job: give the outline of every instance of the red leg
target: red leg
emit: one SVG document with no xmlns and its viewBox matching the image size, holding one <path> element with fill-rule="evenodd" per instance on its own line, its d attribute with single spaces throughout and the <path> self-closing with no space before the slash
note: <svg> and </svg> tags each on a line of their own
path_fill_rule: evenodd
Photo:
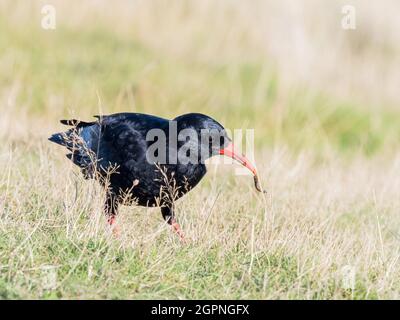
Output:
<svg viewBox="0 0 400 320">
<path fill-rule="evenodd" d="M 109 216 L 107 220 L 109 225 L 110 225 L 112 232 L 115 235 L 113 236 L 119 237 L 120 235 L 120 229 L 118 225 L 116 220 L 116 216 L 114 215 L 110 216 Z"/>
<path fill-rule="evenodd" d="M 172 227 L 174 232 L 179 236 L 181 241 L 184 242 L 185 242 L 185 237 L 183 232 L 180 226 L 176 221 L 174 215 L 174 211 L 172 206 L 163 206 L 165 207 L 161 207 L 161 212 L 163 216 L 163 217 Z"/>
<path fill-rule="evenodd" d="M 116 220 L 116 217 L 118 210 L 119 203 L 117 199 L 118 199 L 117 195 L 113 194 L 115 193 L 108 192 L 106 196 L 106 200 L 104 210 L 105 208 L 105 212 L 107 219 L 107 221 L 111 228 L 113 233 L 116 237 L 119 237 L 120 233 L 119 227 Z"/>
<path fill-rule="evenodd" d="M 183 232 L 180 226 L 175 220 L 176 219 L 172 219 L 171 225 L 174 231 L 175 232 L 176 232 L 178 236 L 179 236 L 181 241 L 183 242 L 185 241 L 185 237 Z"/>
<path fill-rule="evenodd" d="M 107 218 L 109 219 L 107 220 L 110 226 L 113 226 L 116 222 L 116 217 L 117 216 L 113 215 Z"/>
</svg>

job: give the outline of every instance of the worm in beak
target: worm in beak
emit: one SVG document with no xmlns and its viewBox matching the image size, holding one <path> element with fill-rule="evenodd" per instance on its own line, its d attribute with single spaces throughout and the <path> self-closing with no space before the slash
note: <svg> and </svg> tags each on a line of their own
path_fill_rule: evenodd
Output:
<svg viewBox="0 0 400 320">
<path fill-rule="evenodd" d="M 247 168 L 253 173 L 254 177 L 254 182 L 256 190 L 260 192 L 266 193 L 266 191 L 262 189 L 260 183 L 259 178 L 257 172 L 255 168 L 247 158 L 243 155 L 236 153 L 234 147 L 233 143 L 230 143 L 228 146 L 220 150 L 220 155 L 224 155 L 230 157 L 235 160 L 239 162 L 242 165 Z"/>
</svg>

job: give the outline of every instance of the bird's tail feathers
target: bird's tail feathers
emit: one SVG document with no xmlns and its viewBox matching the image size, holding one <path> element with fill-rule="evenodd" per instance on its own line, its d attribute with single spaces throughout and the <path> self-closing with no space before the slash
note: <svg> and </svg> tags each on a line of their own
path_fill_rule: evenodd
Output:
<svg viewBox="0 0 400 320">
<path fill-rule="evenodd" d="M 68 120 L 60 120 L 60 123 L 69 126 L 73 126 L 78 128 L 83 127 L 90 126 L 94 124 L 94 122 L 87 122 L 75 119 L 72 119 Z"/>
<path fill-rule="evenodd" d="M 66 139 L 66 134 L 64 133 L 56 133 L 47 139 L 50 141 L 60 145 L 66 146 L 67 142 Z"/>
<path fill-rule="evenodd" d="M 56 133 L 49 137 L 48 140 L 57 144 L 64 146 L 70 150 L 74 148 L 74 145 L 76 145 L 76 142 L 74 142 L 76 139 L 76 129 L 74 128 L 64 132 Z"/>
</svg>

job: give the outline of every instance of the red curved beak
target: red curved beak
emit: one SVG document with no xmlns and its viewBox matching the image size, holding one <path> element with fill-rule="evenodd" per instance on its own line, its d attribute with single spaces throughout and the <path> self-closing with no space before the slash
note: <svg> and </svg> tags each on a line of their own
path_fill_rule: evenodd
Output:
<svg viewBox="0 0 400 320">
<path fill-rule="evenodd" d="M 235 152 L 233 143 L 230 143 L 228 146 L 223 149 L 220 150 L 220 155 L 225 155 L 232 158 L 237 161 L 244 166 L 250 170 L 254 175 L 255 176 L 257 176 L 257 172 L 255 168 L 251 163 L 243 154 L 241 155 Z"/>
</svg>

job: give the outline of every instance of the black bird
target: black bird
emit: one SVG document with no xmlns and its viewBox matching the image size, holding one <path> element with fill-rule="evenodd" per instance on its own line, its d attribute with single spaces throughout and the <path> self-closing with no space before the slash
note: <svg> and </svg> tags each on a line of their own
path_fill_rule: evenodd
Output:
<svg viewBox="0 0 400 320">
<path fill-rule="evenodd" d="M 191 113 L 179 116 L 173 120 L 169 120 L 150 115 L 137 113 L 121 113 L 112 115 L 96 116 L 97 121 L 87 122 L 76 120 L 61 120 L 62 124 L 72 126 L 68 131 L 52 135 L 49 140 L 66 147 L 70 152 L 66 155 L 73 163 L 80 167 L 84 177 L 97 179 L 106 189 L 106 198 L 104 208 L 109 224 L 113 226 L 120 204 L 137 204 L 141 206 L 152 207 L 157 206 L 161 208 L 161 212 L 163 217 L 183 239 L 183 234 L 175 218 L 174 209 L 174 201 L 181 197 L 197 185 L 206 173 L 206 167 L 203 160 L 215 155 L 226 155 L 236 160 L 249 169 L 254 175 L 255 185 L 258 191 L 262 191 L 258 179 L 257 173 L 253 165 L 242 155 L 235 153 L 233 145 L 222 125 L 210 117 L 197 113 Z M 185 133 L 182 139 L 181 132 Z"/>
</svg>

